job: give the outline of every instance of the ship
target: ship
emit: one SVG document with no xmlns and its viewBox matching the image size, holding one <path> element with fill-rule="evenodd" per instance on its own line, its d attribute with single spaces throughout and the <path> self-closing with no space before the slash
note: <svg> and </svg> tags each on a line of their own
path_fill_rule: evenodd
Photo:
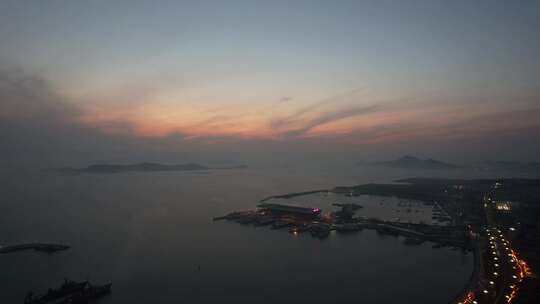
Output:
<svg viewBox="0 0 540 304">
<path fill-rule="evenodd" d="M 61 287 L 54 289 L 49 289 L 46 295 L 34 297 L 31 291 L 26 297 L 24 303 L 27 304 L 43 304 L 47 303 L 64 304 L 85 304 L 92 300 L 100 298 L 110 293 L 111 289 L 112 283 L 108 283 L 103 285 L 91 285 L 88 281 L 80 282 L 76 282 L 65 279 L 65 280 Z"/>
<path fill-rule="evenodd" d="M 63 284 L 59 288 L 55 289 L 49 289 L 45 295 L 34 297 L 31 291 L 27 296 L 24 302 L 26 304 L 36 304 L 47 303 L 61 299 L 77 293 L 81 293 L 84 289 L 88 283 L 87 281 L 79 282 L 72 281 L 65 279 Z"/>
</svg>

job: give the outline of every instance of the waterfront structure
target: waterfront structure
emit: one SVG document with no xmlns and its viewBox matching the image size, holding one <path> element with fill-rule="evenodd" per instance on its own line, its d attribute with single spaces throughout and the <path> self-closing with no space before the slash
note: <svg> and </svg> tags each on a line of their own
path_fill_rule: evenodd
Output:
<svg viewBox="0 0 540 304">
<path fill-rule="evenodd" d="M 304 207 L 300 206 L 289 205 L 270 203 L 262 203 L 257 206 L 261 211 L 275 213 L 273 214 L 292 215 L 307 217 L 317 217 L 321 214 L 321 209 L 319 208 Z"/>
</svg>

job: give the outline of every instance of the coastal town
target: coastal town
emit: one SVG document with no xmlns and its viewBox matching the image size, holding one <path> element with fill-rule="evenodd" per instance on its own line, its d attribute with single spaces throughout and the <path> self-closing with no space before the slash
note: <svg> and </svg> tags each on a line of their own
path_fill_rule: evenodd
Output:
<svg viewBox="0 0 540 304">
<path fill-rule="evenodd" d="M 212 219 L 216 221 L 225 220 L 245 225 L 266 226 L 274 230 L 286 230 L 293 235 L 308 233 L 319 239 L 327 239 L 331 233 L 354 233 L 364 229 L 375 230 L 378 234 L 402 237 L 404 245 L 415 246 L 430 241 L 432 248 L 451 247 L 473 255 L 474 264 L 472 273 L 462 289 L 449 303 L 461 304 L 494 303 L 528 303 L 539 296 L 539 281 L 534 272 L 540 265 L 540 248 L 539 244 L 540 230 L 538 223 L 539 210 L 535 203 L 538 198 L 538 180 L 515 179 L 487 180 L 415 179 L 407 179 L 395 184 L 368 184 L 351 187 L 338 187 L 328 190 L 317 190 L 273 196 L 262 200 L 254 210 L 237 211 Z M 432 223 L 404 222 L 399 219 L 387 220 L 362 216 L 363 205 L 355 203 L 340 203 L 340 198 L 352 198 L 367 195 L 418 200 L 431 207 Z M 320 207 L 281 203 L 314 193 L 335 194 L 334 211 L 325 212 Z M 280 203 L 273 203 L 276 198 Z"/>
</svg>

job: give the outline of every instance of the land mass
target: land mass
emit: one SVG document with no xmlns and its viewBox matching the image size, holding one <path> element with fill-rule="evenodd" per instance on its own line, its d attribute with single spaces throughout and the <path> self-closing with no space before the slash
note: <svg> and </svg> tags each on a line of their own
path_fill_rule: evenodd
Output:
<svg viewBox="0 0 540 304">
<path fill-rule="evenodd" d="M 486 162 L 479 163 L 474 166 L 476 170 L 487 171 L 500 171 L 521 172 L 525 172 L 540 173 L 540 162 L 527 162 L 505 161 L 484 161 Z"/>
<path fill-rule="evenodd" d="M 434 242 L 433 247 L 452 246 L 473 253 L 473 270 L 462 290 L 449 303 L 509 303 L 513 298 L 515 303 L 531 303 L 539 298 L 540 282 L 532 271 L 540 268 L 540 179 L 516 178 L 481 179 L 410 178 L 398 180 L 391 184 L 364 184 L 353 186 L 339 186 L 332 189 L 307 191 L 277 195 L 264 199 L 263 202 L 273 198 L 285 199 L 322 192 L 353 197 L 363 195 L 391 196 L 422 201 L 427 205 L 432 205 L 432 219 L 447 222 L 447 225 L 419 223 L 408 223 L 355 216 L 355 208 L 360 209 L 361 205 L 333 203 L 334 206 L 341 207 L 341 211 L 323 214 L 317 206 L 303 207 L 272 203 L 260 203 L 257 209 L 231 213 L 213 219 L 235 221 L 243 225 L 252 224 L 259 226 L 272 225 L 272 229 L 289 228 L 289 232 L 295 235 L 305 232 L 310 232 L 312 236 L 322 239 L 327 238 L 332 230 L 342 233 L 349 233 L 365 229 L 373 229 L 379 234 L 402 236 L 406 237 L 404 244 L 412 246 L 421 244 L 426 241 Z"/>
<path fill-rule="evenodd" d="M 450 163 L 432 159 L 422 159 L 412 156 L 407 155 L 400 158 L 394 160 L 373 162 L 367 164 L 367 165 L 387 167 L 396 168 L 426 170 L 424 169 L 435 170 L 440 170 L 455 169 L 460 167 Z M 364 165 L 367 163 L 360 163 Z"/>
<path fill-rule="evenodd" d="M 88 166 L 84 168 L 66 168 L 58 169 L 62 172 L 67 173 L 84 173 L 103 174 L 129 172 L 147 172 L 170 171 L 203 171 L 219 169 L 233 169 L 246 168 L 247 166 L 243 165 L 239 165 L 224 167 L 208 167 L 197 163 L 177 164 L 172 165 L 147 162 L 142 163 L 122 165 L 118 164 L 97 164 Z"/>
<path fill-rule="evenodd" d="M 478 162 L 467 164 L 455 164 L 439 160 L 429 158 L 427 159 L 422 159 L 414 156 L 407 155 L 393 160 L 387 160 L 371 162 L 358 162 L 357 165 L 391 168 L 414 170 L 449 170 L 456 169 L 480 171 L 487 171 L 513 173 L 524 173 L 537 175 L 540 174 L 540 162 L 533 161 L 525 162 L 498 160 L 495 161 L 491 160 Z"/>
</svg>

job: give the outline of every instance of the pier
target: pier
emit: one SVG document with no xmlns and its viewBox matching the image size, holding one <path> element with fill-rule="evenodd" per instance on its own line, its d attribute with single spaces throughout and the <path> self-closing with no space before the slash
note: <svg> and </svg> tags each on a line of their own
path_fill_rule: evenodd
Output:
<svg viewBox="0 0 540 304">
<path fill-rule="evenodd" d="M 7 253 L 18 252 L 16 251 L 32 250 L 49 253 L 52 253 L 69 249 L 71 247 L 64 245 L 59 244 L 41 243 L 27 243 L 25 244 L 21 244 L 5 246 L 0 246 L 0 253 L 4 254 Z"/>
</svg>

